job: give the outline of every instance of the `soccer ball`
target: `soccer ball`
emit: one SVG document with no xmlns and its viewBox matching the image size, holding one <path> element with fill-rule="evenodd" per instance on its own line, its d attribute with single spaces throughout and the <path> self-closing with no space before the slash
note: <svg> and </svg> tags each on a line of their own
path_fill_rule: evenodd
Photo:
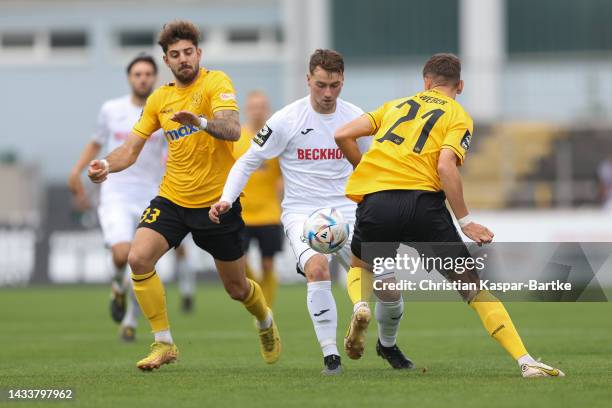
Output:
<svg viewBox="0 0 612 408">
<path fill-rule="evenodd" d="M 349 226 L 340 213 L 334 208 L 322 208 L 313 212 L 304 223 L 303 230 L 303 235 L 306 241 L 313 250 L 323 254 L 329 254 L 340 250 L 347 240 L 349 236 Z"/>
</svg>

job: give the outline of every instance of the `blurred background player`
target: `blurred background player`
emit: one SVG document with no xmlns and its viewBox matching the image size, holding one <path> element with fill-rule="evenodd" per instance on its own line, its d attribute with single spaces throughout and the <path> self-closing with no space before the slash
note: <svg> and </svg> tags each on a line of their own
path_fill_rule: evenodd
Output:
<svg viewBox="0 0 612 408">
<path fill-rule="evenodd" d="M 177 360 L 179 352 L 170 332 L 164 286 L 156 271 L 157 261 L 172 247 L 177 247 L 188 233 L 192 234 L 195 244 L 213 256 L 218 273 L 229 296 L 242 303 L 248 312 L 255 317 L 259 334 L 261 356 L 268 363 L 277 362 L 281 352 L 280 338 L 270 310 L 258 284 L 245 276 L 245 264 L 243 242 L 244 223 L 240 214 L 240 205 L 238 199 L 232 212 L 224 216 L 221 224 L 212 223 L 208 217 L 209 207 L 220 198 L 224 182 L 234 162 L 233 143 L 240 138 L 240 125 L 235 93 L 231 80 L 224 72 L 199 67 L 203 49 L 198 47 L 201 35 L 199 29 L 190 21 L 176 20 L 164 25 L 159 34 L 158 42 L 164 53 L 164 61 L 173 74 L 175 82 L 160 87 L 148 98 L 140 118 L 123 144 L 111 152 L 105 159 L 91 161 L 87 174 L 94 183 L 103 183 L 111 173 L 124 171 L 134 164 L 147 141 L 158 130 L 163 129 L 169 145 L 166 169 L 159 191 L 143 213 L 128 255 L 136 298 L 153 331 L 154 341 L 148 355 L 135 364 L 142 370 L 152 370 Z"/>
<path fill-rule="evenodd" d="M 278 160 L 277 158 L 265 161 L 251 176 L 243 192 L 245 196 L 241 197 L 242 215 L 246 226 L 245 251 L 247 251 L 251 240 L 257 240 L 261 256 L 261 277 L 258 281 L 269 306 L 273 305 L 278 285 L 278 280 L 274 268 L 274 255 L 282 250 L 283 232 L 280 220 L 281 211 L 280 204 L 280 197 L 282 193 L 282 177 Z M 270 116 L 270 105 L 267 97 L 263 91 L 252 91 L 247 96 L 245 106 L 246 121 L 242 127 L 240 140 L 235 143 L 236 158 L 240 157 L 248 150 L 253 136 L 265 126 L 266 121 Z M 252 277 L 254 273 L 247 263 L 247 274 Z"/>
<path fill-rule="evenodd" d="M 323 375 L 334 375 L 342 372 L 341 361 L 336 343 L 337 320 L 336 304 L 331 289 L 331 280 L 329 266 L 330 257 L 316 252 L 310 248 L 303 236 L 303 223 L 314 210 L 327 206 L 336 208 L 351 226 L 354 222 L 356 205 L 344 196 L 344 186 L 353 168 L 334 143 L 333 132 L 342 125 L 364 113 L 360 108 L 339 98 L 344 79 L 344 61 L 342 55 L 331 49 L 318 49 L 311 56 L 306 77 L 310 94 L 288 105 L 274 114 L 254 138 L 249 150 L 236 162 L 229 175 L 220 201 L 211 207 L 211 219 L 217 220 L 219 215 L 229 211 L 232 203 L 240 194 L 252 173 L 266 160 L 278 157 L 284 180 L 285 193 L 282 205 L 282 222 L 296 259 L 299 269 L 307 279 L 307 306 L 324 358 Z M 369 145 L 369 139 L 361 139 L 359 149 L 366 151 Z M 344 263 L 348 264 L 348 253 L 340 252 L 337 256 L 346 257 Z M 380 322 L 384 326 L 385 320 Z"/>
<path fill-rule="evenodd" d="M 364 301 L 363 290 L 371 286 L 371 272 L 364 269 L 379 253 L 365 253 L 362 244 L 381 242 L 390 242 L 384 257 L 395 257 L 399 243 L 447 243 L 432 247 L 433 256 L 440 258 L 470 258 L 469 253 L 454 225 L 450 214 L 445 204 L 447 200 L 464 234 L 478 244 L 491 243 L 494 233 L 472 220 L 463 196 L 463 186 L 458 167 L 463 165 L 473 135 L 473 120 L 455 99 L 464 89 L 460 60 L 454 54 L 437 54 L 429 58 L 423 69 L 424 91 L 412 96 L 393 100 L 343 126 L 335 135 L 338 145 L 356 168 L 346 185 L 346 196 L 359 203 L 351 250 L 353 254 L 353 266 L 349 272 L 349 295 L 356 306 Z M 486 289 L 460 294 L 479 315 L 486 330 L 518 363 L 523 377 L 551 377 L 564 376 L 563 372 L 533 359 L 528 353 L 504 305 Z M 396 348 L 397 326 L 391 331 L 380 328 L 376 350 L 383 357 Z M 371 149 L 362 156 L 357 144 L 358 138 L 375 134 Z M 458 274 L 447 268 L 439 271 L 450 281 L 463 281 L 470 278 L 470 273 Z M 403 311 L 401 293 L 397 292 L 395 299 L 388 303 L 394 307 L 400 317 Z"/>
<path fill-rule="evenodd" d="M 175 249 L 175 261 L 174 265 L 175 269 L 175 274 L 177 281 L 181 300 L 180 303 L 181 310 L 185 313 L 192 313 L 194 309 L 194 305 L 196 284 L 196 276 L 195 269 L 191 264 L 187 252 L 187 245 L 183 243 Z M 191 239 L 189 235 L 187 239 Z"/>
<path fill-rule="evenodd" d="M 128 304 L 125 299 L 130 285 L 126 272 L 127 258 L 136 227 L 151 195 L 156 192 L 163 173 L 163 158 L 165 154 L 165 145 L 162 132 L 156 132 L 145 146 L 138 162 L 125 173 L 110 175 L 108 182 L 101 186 L 98 216 L 106 245 L 111 248 L 113 275 L 111 286 L 111 314 L 114 321 L 121 322 L 122 337 L 126 340 L 132 340 L 137 323 L 138 306 L 134 299 Z M 146 100 L 154 88 L 157 78 L 157 66 L 153 58 L 147 55 L 139 55 L 128 64 L 127 69 L 128 82 L 131 88 L 131 93 L 122 97 L 110 100 L 103 104 L 99 114 L 93 139 L 86 145 L 69 178 L 69 186 L 77 202 L 86 202 L 85 192 L 80 177 L 81 173 L 91 160 L 98 156 L 103 146 L 110 152 L 124 142 L 140 115 Z"/>
</svg>

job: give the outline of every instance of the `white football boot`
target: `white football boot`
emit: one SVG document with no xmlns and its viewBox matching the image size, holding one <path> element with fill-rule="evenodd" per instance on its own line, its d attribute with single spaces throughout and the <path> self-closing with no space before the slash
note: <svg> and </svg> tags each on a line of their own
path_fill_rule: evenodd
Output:
<svg viewBox="0 0 612 408">
<path fill-rule="evenodd" d="M 521 373 L 523 378 L 548 377 L 564 377 L 565 375 L 561 370 L 552 367 L 540 362 L 536 362 L 534 363 L 527 363 L 521 365 Z"/>
</svg>

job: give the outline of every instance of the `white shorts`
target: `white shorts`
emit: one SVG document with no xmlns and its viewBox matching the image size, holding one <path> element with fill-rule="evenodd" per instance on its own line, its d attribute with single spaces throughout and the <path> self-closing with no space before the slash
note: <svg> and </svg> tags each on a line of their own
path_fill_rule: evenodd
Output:
<svg viewBox="0 0 612 408">
<path fill-rule="evenodd" d="M 299 268 L 303 273 L 305 270 L 305 266 L 308 260 L 319 253 L 311 249 L 303 235 L 303 226 L 309 215 L 310 214 L 290 213 L 283 213 L 281 219 L 286 235 L 288 238 Z M 340 251 L 335 254 L 340 257 L 340 262 L 344 268 L 348 270 L 348 265 L 350 265 L 350 243 L 353 232 L 354 220 L 350 218 L 349 223 L 350 231 L 349 238 Z M 320 254 L 325 256 L 330 261 L 332 255 Z"/>
<path fill-rule="evenodd" d="M 117 193 L 113 192 L 112 194 L 103 194 L 98 209 L 98 217 L 102 230 L 105 244 L 110 247 L 122 242 L 130 242 L 133 240 L 137 226 L 140 221 L 141 215 L 155 195 Z"/>
</svg>

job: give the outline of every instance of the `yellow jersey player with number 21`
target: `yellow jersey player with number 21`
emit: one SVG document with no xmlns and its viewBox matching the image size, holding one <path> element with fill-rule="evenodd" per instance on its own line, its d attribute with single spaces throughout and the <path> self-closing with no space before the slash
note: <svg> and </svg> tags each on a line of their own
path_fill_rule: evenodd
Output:
<svg viewBox="0 0 612 408">
<path fill-rule="evenodd" d="M 391 101 L 336 130 L 335 140 L 355 169 L 346 186 L 346 196 L 358 203 L 353 239 L 351 243 L 352 265 L 348 277 L 348 292 L 354 304 L 367 301 L 372 279 L 371 266 L 374 258 L 395 258 L 400 243 L 406 243 L 435 258 L 465 260 L 471 256 L 453 223 L 452 217 L 445 204 L 447 200 L 463 232 L 467 237 L 481 245 L 492 242 L 493 234 L 488 228 L 473 221 L 464 200 L 461 177 L 457 167 L 463 164 L 470 145 L 473 132 L 473 121 L 455 99 L 463 90 L 464 84 L 460 77 L 461 65 L 459 58 L 451 54 L 436 54 L 427 61 L 423 69 L 424 91 L 411 96 Z M 533 359 L 527 351 L 504 305 L 487 290 L 460 291 L 461 296 L 480 317 L 486 330 L 518 363 L 523 377 L 564 376 L 563 372 Z M 480 279 L 473 269 L 464 273 L 445 266 L 438 271 L 448 280 L 454 282 Z M 394 347 L 399 319 L 395 328 L 379 335 L 378 354 L 385 355 L 389 349 Z M 359 318 L 359 307 L 357 307 L 350 326 L 359 330 L 349 330 L 348 344 L 361 339 L 366 328 L 354 325 L 353 321 Z M 356 138 L 375 134 L 370 150 L 362 156 L 357 147 Z M 390 304 L 395 301 L 400 318 L 403 310 L 401 294 L 392 290 L 382 294 Z M 374 243 L 388 242 L 380 249 L 372 251 Z"/>
</svg>

